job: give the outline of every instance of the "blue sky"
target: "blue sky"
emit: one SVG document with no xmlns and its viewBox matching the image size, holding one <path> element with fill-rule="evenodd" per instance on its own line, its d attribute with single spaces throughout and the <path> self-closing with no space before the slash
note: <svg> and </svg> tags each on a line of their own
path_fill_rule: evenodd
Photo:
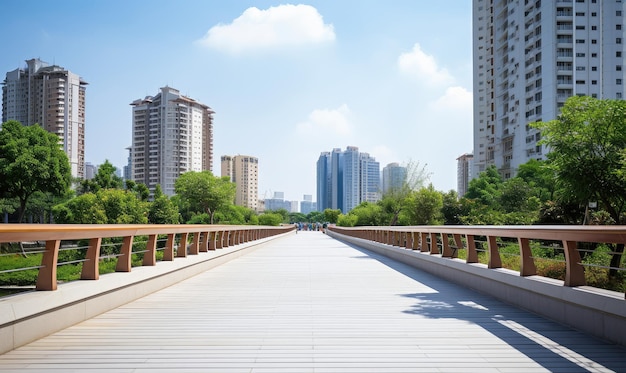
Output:
<svg viewBox="0 0 626 373">
<path fill-rule="evenodd" d="M 456 188 L 456 157 L 472 150 L 471 0 L 426 1 L 404 0 L 358 0 L 293 2 L 228 0 L 153 0 L 149 1 L 93 0 L 40 1 L 2 0 L 0 4 L 2 45 L 0 56 L 0 74 L 25 66 L 26 59 L 36 58 L 65 67 L 87 80 L 86 127 L 86 161 L 99 165 L 107 159 L 120 169 L 126 162 L 127 148 L 131 143 L 131 101 L 159 93 L 159 88 L 168 85 L 214 109 L 214 173 L 218 175 L 220 155 L 250 155 L 259 158 L 259 189 L 261 198 L 282 190 L 287 200 L 301 200 L 304 194 L 316 195 L 316 162 L 321 152 L 353 145 L 375 157 L 382 167 L 392 162 L 425 164 L 435 188 L 444 191 Z"/>
</svg>

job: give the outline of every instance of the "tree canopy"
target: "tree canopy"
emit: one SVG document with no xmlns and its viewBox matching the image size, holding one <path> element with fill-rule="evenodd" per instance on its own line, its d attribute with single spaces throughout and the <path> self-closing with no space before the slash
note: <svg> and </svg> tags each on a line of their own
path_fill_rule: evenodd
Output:
<svg viewBox="0 0 626 373">
<path fill-rule="evenodd" d="M 11 120 L 3 123 L 0 132 L 0 198 L 16 198 L 19 202 L 19 222 L 23 220 L 29 198 L 36 192 L 49 193 L 54 196 L 60 196 L 66 193 L 71 184 L 71 170 L 67 156 L 60 146 L 58 136 L 48 132 L 38 125 L 24 126 L 19 122 Z"/>
<path fill-rule="evenodd" d="M 227 206 L 233 203 L 236 189 L 235 184 L 230 181 L 228 177 L 216 177 L 209 171 L 196 172 L 192 171 L 183 174 L 175 181 L 175 192 L 180 198 L 179 202 L 187 207 L 191 212 L 208 214 L 210 218 L 210 224 L 214 223 L 215 214 L 219 209 Z"/>
</svg>

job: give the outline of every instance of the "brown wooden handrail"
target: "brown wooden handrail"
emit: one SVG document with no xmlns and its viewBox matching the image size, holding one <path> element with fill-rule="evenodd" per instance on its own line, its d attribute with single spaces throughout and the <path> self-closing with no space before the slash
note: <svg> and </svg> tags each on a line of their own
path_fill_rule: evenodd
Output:
<svg viewBox="0 0 626 373">
<path fill-rule="evenodd" d="M 116 272 L 127 272 L 131 271 L 131 256 L 134 236 L 148 236 L 142 266 L 156 266 L 156 242 L 158 235 L 168 235 L 163 257 L 163 261 L 171 261 L 175 258 L 223 248 L 288 232 L 296 228 L 292 226 L 275 227 L 265 226 L 201 225 L 141 225 L 129 224 L 111 225 L 51 224 L 0 224 L 0 243 L 46 241 L 45 250 L 43 254 L 36 285 L 36 290 L 57 290 L 57 263 L 61 240 L 90 240 L 80 279 L 96 280 L 99 276 L 99 261 L 102 238 L 123 237 L 121 252 L 117 259 Z M 187 242 L 189 235 L 193 236 L 191 246 L 183 245 L 174 254 L 174 244 L 177 233 L 181 238 L 181 242 Z"/>
<path fill-rule="evenodd" d="M 536 269 L 529 245 L 529 239 L 557 241 L 562 243 L 565 256 L 565 278 L 564 285 L 572 287 L 586 285 L 583 266 L 577 246 L 577 242 L 626 244 L 626 226 L 438 226 L 344 227 L 330 226 L 329 230 L 348 236 L 419 251 L 450 258 L 456 257 L 456 250 L 451 250 L 449 246 L 449 240 L 453 239 L 457 248 L 467 249 L 467 263 L 474 263 L 478 261 L 476 246 L 476 237 L 486 237 L 487 245 L 488 268 L 500 268 L 502 264 L 496 238 L 510 238 L 517 239 L 520 251 L 520 276 L 527 276 L 536 275 Z M 463 245 L 461 237 L 466 237 Z M 438 246 L 442 247 L 441 253 Z"/>
</svg>

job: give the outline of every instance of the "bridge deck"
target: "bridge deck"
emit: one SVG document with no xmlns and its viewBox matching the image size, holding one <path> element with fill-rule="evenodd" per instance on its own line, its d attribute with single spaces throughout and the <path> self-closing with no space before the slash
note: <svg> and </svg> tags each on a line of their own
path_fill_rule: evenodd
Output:
<svg viewBox="0 0 626 373">
<path fill-rule="evenodd" d="M 336 241 L 319 232 L 299 232 L 267 243 L 251 253 L 185 281 L 0 356 L 0 371 L 119 372 L 340 372 L 527 372 L 626 371 L 626 349 L 611 345 L 404 265 Z"/>
</svg>

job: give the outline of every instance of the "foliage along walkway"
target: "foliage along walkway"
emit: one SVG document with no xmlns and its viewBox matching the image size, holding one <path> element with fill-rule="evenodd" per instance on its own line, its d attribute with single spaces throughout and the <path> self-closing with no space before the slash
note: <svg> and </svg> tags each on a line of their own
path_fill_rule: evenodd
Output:
<svg viewBox="0 0 626 373">
<path fill-rule="evenodd" d="M 626 352 L 622 347 L 606 344 L 593 338 L 391 260 L 345 244 L 318 232 L 298 232 L 262 245 L 250 253 L 185 281 L 0 356 L 0 371 L 38 372 L 42 371 L 155 372 L 161 371 L 194 372 L 421 372 L 463 371 L 498 372 L 590 371 L 595 372 L 626 371 Z"/>
</svg>

